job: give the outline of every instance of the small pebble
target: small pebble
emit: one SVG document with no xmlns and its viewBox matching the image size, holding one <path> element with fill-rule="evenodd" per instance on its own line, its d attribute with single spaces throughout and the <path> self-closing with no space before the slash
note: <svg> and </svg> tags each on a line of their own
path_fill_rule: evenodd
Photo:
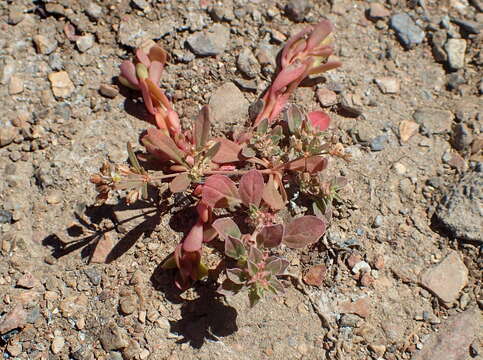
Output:
<svg viewBox="0 0 483 360">
<path fill-rule="evenodd" d="M 361 261 L 354 265 L 355 266 L 351 269 L 354 274 L 358 274 L 360 272 L 369 272 L 371 269 L 370 265 L 366 262 L 365 261 Z"/>
<path fill-rule="evenodd" d="M 60 353 L 63 348 L 65 344 L 65 340 L 64 337 L 60 336 L 55 336 L 52 342 L 51 346 L 51 350 L 53 354 L 57 354 Z"/>
<path fill-rule="evenodd" d="M 387 136 L 385 135 L 381 135 L 376 137 L 371 141 L 370 146 L 370 147 L 372 151 L 381 151 L 384 149 L 386 140 L 387 140 Z"/>
<path fill-rule="evenodd" d="M 382 215 L 377 215 L 374 220 L 373 225 L 374 228 L 378 228 L 382 226 L 383 220 L 383 219 Z"/>
<path fill-rule="evenodd" d="M 393 165 L 393 167 L 394 169 L 397 174 L 402 176 L 403 175 L 407 172 L 406 166 L 401 163 L 398 162 Z"/>
<path fill-rule="evenodd" d="M 101 84 L 99 90 L 100 94 L 108 98 L 115 98 L 119 93 L 119 91 L 117 87 L 111 85 L 105 84 Z"/>
</svg>

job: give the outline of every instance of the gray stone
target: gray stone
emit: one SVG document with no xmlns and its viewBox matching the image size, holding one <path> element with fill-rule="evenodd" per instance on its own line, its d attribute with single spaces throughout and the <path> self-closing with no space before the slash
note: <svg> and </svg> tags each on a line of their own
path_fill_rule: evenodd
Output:
<svg viewBox="0 0 483 360">
<path fill-rule="evenodd" d="M 483 243 L 483 209 L 481 204 L 483 204 L 483 173 L 472 172 L 465 175 L 456 185 L 451 187 L 443 197 L 439 205 L 435 214 L 441 224 L 449 230 L 453 236 L 463 239 Z"/>
<path fill-rule="evenodd" d="M 477 339 L 479 333 L 481 333 L 480 327 L 483 320 L 480 312 L 477 307 L 461 313 L 457 313 L 451 317 L 439 327 L 439 331 L 432 333 L 428 339 L 424 344 L 422 350 L 417 352 L 412 356 L 411 360 L 424 360 L 429 359 L 454 360 L 469 359 L 469 347 L 475 339 Z"/>
<path fill-rule="evenodd" d="M 160 20 L 152 21 L 142 20 L 133 16 L 127 16 L 121 21 L 118 32 L 118 40 L 121 44 L 133 47 L 137 47 L 144 41 L 148 39 L 153 39 L 157 40 L 171 32 L 175 29 L 175 24 L 172 20 L 165 18 Z"/>
<path fill-rule="evenodd" d="M 418 27 L 407 13 L 400 13 L 392 16 L 390 22 L 391 27 L 395 30 L 398 37 L 402 44 L 408 49 L 413 47 L 419 44 L 424 40 L 425 36 L 425 32 L 419 27 Z"/>
<path fill-rule="evenodd" d="M 91 19 L 96 20 L 100 18 L 102 14 L 102 7 L 95 3 L 91 1 L 90 1 L 88 6 L 86 10 L 87 15 L 91 18 Z"/>
<path fill-rule="evenodd" d="M 8 24 L 12 25 L 16 25 L 22 21 L 25 17 L 25 14 L 22 8 L 13 4 L 9 5 L 9 9 Z"/>
<path fill-rule="evenodd" d="M 421 108 L 417 109 L 413 115 L 414 120 L 420 125 L 420 129 L 421 133 L 425 135 L 442 134 L 450 132 L 452 127 L 453 119 L 453 115 L 450 111 L 432 108 Z"/>
<path fill-rule="evenodd" d="M 91 48 L 94 44 L 95 40 L 93 35 L 91 34 L 88 34 L 81 36 L 76 40 L 76 44 L 79 51 L 81 52 L 85 52 Z"/>
<path fill-rule="evenodd" d="M 258 90 L 257 84 L 255 80 L 235 79 L 234 80 L 235 83 L 241 90 L 255 92 Z"/>
<path fill-rule="evenodd" d="M 307 0 L 290 0 L 287 4 L 285 8 L 288 17 L 292 20 L 298 22 L 300 22 L 304 20 L 306 14 L 307 14 L 311 7 L 311 3 Z"/>
<path fill-rule="evenodd" d="M 84 271 L 84 272 L 87 276 L 91 282 L 94 286 L 98 286 L 100 284 L 101 280 L 101 274 L 94 268 L 86 268 Z"/>
<path fill-rule="evenodd" d="M 5 224 L 10 223 L 12 222 L 12 218 L 13 216 L 12 212 L 5 210 L 0 210 L 0 224 Z"/>
<path fill-rule="evenodd" d="M 452 21 L 469 34 L 479 34 L 482 28 L 482 24 L 480 23 L 475 22 L 471 21 L 456 19 L 452 19 Z"/>
<path fill-rule="evenodd" d="M 432 49 L 433 55 L 436 61 L 441 62 L 445 62 L 447 61 L 447 57 L 446 53 L 444 49 L 444 44 L 446 43 L 447 37 L 446 31 L 440 30 L 433 33 L 432 32 L 431 39 Z"/>
<path fill-rule="evenodd" d="M 61 56 L 57 53 L 53 53 L 49 55 L 48 62 L 52 70 L 57 71 L 63 70 L 64 68 L 63 60 Z"/>
<path fill-rule="evenodd" d="M 471 144 L 473 141 L 473 137 L 470 130 L 466 124 L 462 123 L 459 123 L 455 125 L 452 136 L 452 142 L 453 146 L 456 150 L 463 151 L 467 149 Z"/>
<path fill-rule="evenodd" d="M 462 39 L 449 39 L 445 45 L 445 50 L 447 54 L 448 60 L 448 64 L 451 68 L 455 70 L 462 69 L 465 65 L 466 40 Z"/>
<path fill-rule="evenodd" d="M 387 136 L 385 135 L 381 135 L 376 137 L 371 141 L 370 146 L 371 150 L 374 151 L 382 151 L 384 148 L 385 144 L 387 140 Z"/>
<path fill-rule="evenodd" d="M 41 35 L 37 35 L 33 37 L 33 41 L 36 47 L 38 53 L 47 55 L 51 53 L 56 49 L 58 45 L 57 40 L 53 37 L 48 36 L 48 37 Z"/>
<path fill-rule="evenodd" d="M 132 5 L 134 5 L 134 7 L 140 10 L 145 11 L 149 9 L 150 8 L 149 5 L 148 1 L 144 0 L 132 0 Z"/>
<path fill-rule="evenodd" d="M 223 127 L 231 126 L 246 121 L 248 114 L 248 110 L 249 104 L 242 92 L 238 89 L 236 85 L 231 82 L 227 82 L 217 89 L 213 94 L 210 99 L 209 105 L 212 112 L 213 120 Z"/>
<path fill-rule="evenodd" d="M 102 329 L 100 335 L 100 340 L 103 347 L 105 351 L 117 350 L 125 348 L 129 345 L 128 340 L 128 336 L 126 330 L 121 328 L 114 322 L 110 322 L 107 326 Z"/>
<path fill-rule="evenodd" d="M 197 32 L 187 38 L 187 43 L 194 54 L 201 56 L 213 56 L 218 55 L 224 52 L 228 46 L 228 43 L 230 39 L 230 30 L 226 27 L 220 24 L 215 24 L 206 32 Z"/>
<path fill-rule="evenodd" d="M 17 129 L 13 127 L 4 127 L 0 128 L 0 148 L 8 145 L 13 142 L 18 133 Z"/>
<path fill-rule="evenodd" d="M 446 304 L 451 304 L 457 300 L 460 292 L 468 283 L 468 270 L 462 260 L 460 255 L 455 251 L 451 251 L 440 263 L 433 267 L 426 270 L 421 277 L 421 285 L 430 291 Z"/>
<path fill-rule="evenodd" d="M 177 50 L 173 50 L 172 53 L 176 61 L 183 63 L 188 63 L 194 60 L 195 59 L 195 55 L 192 53 L 184 50 L 180 50 L 176 49 Z"/>
<path fill-rule="evenodd" d="M 237 66 L 241 73 L 248 78 L 254 78 L 257 74 L 259 70 L 259 65 L 257 60 L 252 52 L 249 48 L 244 48 L 239 55 L 237 59 Z"/>
<path fill-rule="evenodd" d="M 457 72 L 453 73 L 452 73 L 447 76 L 447 85 L 449 90 L 455 90 L 459 88 L 459 86 L 466 83 L 466 80 L 463 75 Z"/>
</svg>

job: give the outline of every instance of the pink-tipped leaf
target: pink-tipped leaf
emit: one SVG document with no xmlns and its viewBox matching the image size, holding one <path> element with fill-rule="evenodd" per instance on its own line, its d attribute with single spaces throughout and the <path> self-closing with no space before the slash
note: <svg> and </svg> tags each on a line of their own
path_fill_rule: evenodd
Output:
<svg viewBox="0 0 483 360">
<path fill-rule="evenodd" d="M 291 248 L 302 248 L 318 241 L 321 236 L 325 233 L 326 226 L 323 220 L 315 216 L 309 215 L 301 217 L 292 220 L 286 227 L 282 242 L 287 246 Z"/>
<path fill-rule="evenodd" d="M 264 181 L 263 176 L 258 170 L 254 169 L 248 172 L 241 177 L 240 182 L 239 191 L 240 197 L 242 201 L 245 206 L 256 205 L 254 206 L 259 207 L 262 198 L 264 186 Z"/>
<path fill-rule="evenodd" d="M 329 116 L 329 115 L 322 111 L 312 111 L 307 114 L 309 120 L 311 125 L 316 129 L 319 131 L 323 131 L 327 130 L 330 124 L 331 120 Z"/>
<path fill-rule="evenodd" d="M 239 204 L 240 200 L 239 194 L 235 184 L 232 180 L 227 177 L 223 175 L 213 175 L 208 177 L 203 187 L 202 194 L 202 201 L 206 204 L 212 208 L 221 207 L 228 207 Z"/>
</svg>

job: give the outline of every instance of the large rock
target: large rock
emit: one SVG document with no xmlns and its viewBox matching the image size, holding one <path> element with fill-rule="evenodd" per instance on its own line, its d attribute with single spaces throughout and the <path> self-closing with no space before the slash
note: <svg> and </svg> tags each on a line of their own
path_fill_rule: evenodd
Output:
<svg viewBox="0 0 483 360">
<path fill-rule="evenodd" d="M 144 41 L 148 39 L 158 39 L 175 30 L 175 25 L 173 21 L 165 19 L 151 22 L 145 20 L 141 20 L 136 17 L 128 16 L 121 21 L 118 32 L 118 40 L 121 44 L 133 47 L 137 47 Z"/>
<path fill-rule="evenodd" d="M 249 104 L 242 93 L 238 88 L 238 87 L 231 82 L 227 82 L 216 90 L 211 97 L 209 103 L 213 118 L 214 123 L 224 129 L 234 125 L 244 123 L 248 117 L 248 110 Z"/>
<path fill-rule="evenodd" d="M 451 130 L 454 116 L 450 111 L 432 108 L 424 107 L 426 108 L 420 108 L 415 111 L 413 115 L 414 120 L 421 126 L 420 129 L 421 133 L 428 135 L 449 133 Z"/>
<path fill-rule="evenodd" d="M 227 47 L 230 39 L 230 30 L 226 27 L 220 24 L 215 24 L 206 32 L 197 32 L 187 38 L 187 43 L 194 54 L 201 56 L 214 56 L 223 53 Z"/>
<path fill-rule="evenodd" d="M 453 236 L 463 239 L 483 243 L 483 210 L 482 206 L 483 202 L 483 173 L 472 172 L 465 175 L 455 186 L 451 187 L 440 203 L 435 214 L 441 224 L 449 230 Z"/>
<path fill-rule="evenodd" d="M 451 68 L 455 70 L 462 69 L 465 65 L 466 40 L 462 39 L 449 39 L 445 46 L 445 50 L 447 54 L 448 64 Z"/>
<path fill-rule="evenodd" d="M 398 37 L 402 44 L 407 48 L 411 48 L 419 44 L 424 40 L 425 36 L 425 32 L 421 28 L 417 26 L 408 14 L 404 13 L 400 13 L 392 16 L 390 22 L 391 27 L 395 30 Z"/>
<path fill-rule="evenodd" d="M 469 349 L 471 344 L 481 331 L 480 328 L 483 320 L 480 311 L 476 308 L 451 316 L 444 324 L 439 331 L 432 334 L 429 338 L 423 345 L 423 349 L 415 354 L 410 360 L 425 360 L 429 359 L 448 360 L 461 360 L 470 358 Z"/>
<path fill-rule="evenodd" d="M 421 284 L 429 290 L 445 303 L 450 304 L 457 300 L 460 292 L 468 283 L 468 271 L 459 254 L 453 251 L 447 256 L 437 265 L 425 271 L 421 277 Z"/>
</svg>

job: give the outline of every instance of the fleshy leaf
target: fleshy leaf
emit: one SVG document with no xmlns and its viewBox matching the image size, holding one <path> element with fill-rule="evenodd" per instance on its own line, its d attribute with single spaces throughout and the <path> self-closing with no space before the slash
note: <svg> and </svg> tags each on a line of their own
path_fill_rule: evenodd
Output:
<svg viewBox="0 0 483 360">
<path fill-rule="evenodd" d="M 142 138 L 142 142 L 150 152 L 154 152 L 158 151 L 163 154 L 170 159 L 182 165 L 186 165 L 183 159 L 183 155 L 174 142 L 170 137 L 164 134 L 161 130 L 154 128 L 149 128 L 147 131 L 147 135 Z"/>
<path fill-rule="evenodd" d="M 272 277 L 269 282 L 269 288 L 274 294 L 283 293 L 285 292 L 285 290 L 282 284 L 279 280 L 274 277 Z"/>
<path fill-rule="evenodd" d="M 187 190 L 191 183 L 188 173 L 182 173 L 178 175 L 170 182 L 169 186 L 170 190 L 172 193 L 176 193 L 183 192 Z"/>
<path fill-rule="evenodd" d="M 220 143 L 220 148 L 216 155 L 213 157 L 212 162 L 220 164 L 234 162 L 239 161 L 240 159 L 241 146 L 234 142 L 224 138 L 217 138 L 216 141 Z"/>
<path fill-rule="evenodd" d="M 257 237 L 257 241 L 266 248 L 271 248 L 279 246 L 281 244 L 283 237 L 284 229 L 283 225 L 279 224 L 264 226 L 260 232 Z"/>
<path fill-rule="evenodd" d="M 136 51 L 136 58 L 138 62 L 143 64 L 144 65 L 145 65 L 148 69 L 151 64 L 151 62 L 147 55 L 143 50 L 138 48 Z"/>
<path fill-rule="evenodd" d="M 258 170 L 254 169 L 248 172 L 241 177 L 240 181 L 239 190 L 239 194 L 242 201 L 244 205 L 249 206 L 252 204 L 258 207 L 261 203 L 264 186 L 264 181 L 263 176 Z"/>
<path fill-rule="evenodd" d="M 183 250 L 187 252 L 193 252 L 198 251 L 200 250 L 203 239 L 203 224 L 199 219 L 197 222 L 190 231 L 186 237 L 183 241 Z"/>
<path fill-rule="evenodd" d="M 226 272 L 227 278 L 231 281 L 236 284 L 243 284 L 247 281 L 244 278 L 244 272 L 242 269 L 238 268 L 235 268 L 231 269 L 227 269 Z"/>
<path fill-rule="evenodd" d="M 271 131 L 270 136 L 272 141 L 275 145 L 279 143 L 279 142 L 283 137 L 283 130 L 281 126 L 279 125 L 278 125 Z"/>
<path fill-rule="evenodd" d="M 271 88 L 274 94 L 287 86 L 291 83 L 299 79 L 304 74 L 306 70 L 306 66 L 302 64 L 290 64 L 279 73 L 273 83 Z"/>
<path fill-rule="evenodd" d="M 127 60 L 126 60 L 122 62 L 120 66 L 121 74 L 124 78 L 128 80 L 129 83 L 137 87 L 139 84 L 136 74 L 136 70 L 135 66 L 131 61 Z"/>
<path fill-rule="evenodd" d="M 154 84 L 158 84 L 160 81 L 161 76 L 163 69 L 163 67 L 161 63 L 157 61 L 153 61 L 151 64 L 151 66 L 149 68 L 149 78 Z"/>
<path fill-rule="evenodd" d="M 287 122 L 288 127 L 291 134 L 295 134 L 299 133 L 303 120 L 303 115 L 299 108 L 295 105 L 291 105 L 284 114 L 284 117 Z"/>
<path fill-rule="evenodd" d="M 155 45 L 150 48 L 148 56 L 151 61 L 156 61 L 160 62 L 163 66 L 163 68 L 166 62 L 167 58 L 167 54 L 165 50 L 161 47 L 157 45 Z"/>
<path fill-rule="evenodd" d="M 251 246 L 250 248 L 249 255 L 248 259 L 255 264 L 259 265 L 258 264 L 263 261 L 263 253 L 258 249 L 254 246 Z"/>
<path fill-rule="evenodd" d="M 239 239 L 241 238 L 241 232 L 238 227 L 236 223 L 230 218 L 221 218 L 216 220 L 215 220 L 212 225 L 212 226 L 217 232 L 219 236 L 222 240 L 224 240 L 229 236 Z"/>
<path fill-rule="evenodd" d="M 265 118 L 258 124 L 256 132 L 260 135 L 264 135 L 267 132 L 268 128 L 268 120 L 269 119 Z"/>
<path fill-rule="evenodd" d="M 270 273 L 275 276 L 280 275 L 284 273 L 289 264 L 290 263 L 286 260 L 281 258 L 276 257 L 272 257 L 268 259 L 267 260 L 267 264 L 265 267 L 265 271 L 271 272 Z"/>
<path fill-rule="evenodd" d="M 216 154 L 217 154 L 221 147 L 221 143 L 217 142 L 211 146 L 205 153 L 204 157 L 205 161 L 211 161 Z"/>
<path fill-rule="evenodd" d="M 325 112 L 321 111 L 313 111 L 307 114 L 307 115 L 312 127 L 320 131 L 324 131 L 327 130 L 330 124 L 331 119 L 330 118 Z"/>
<path fill-rule="evenodd" d="M 282 243 L 291 248 L 302 248 L 318 241 L 320 237 L 324 234 L 326 227 L 325 222 L 316 216 L 309 215 L 300 217 L 293 220 L 286 226 Z"/>
<path fill-rule="evenodd" d="M 203 187 L 202 194 L 202 201 L 212 208 L 221 207 L 223 208 L 238 204 L 240 201 L 238 191 L 234 182 L 226 176 L 222 175 L 213 175 L 208 177 Z"/>
<path fill-rule="evenodd" d="M 211 125 L 210 121 L 209 106 L 203 106 L 198 115 L 194 123 L 194 142 L 196 146 L 196 150 L 201 150 L 205 145 L 209 139 L 210 133 L 210 125 Z"/>
<path fill-rule="evenodd" d="M 217 290 L 217 292 L 223 295 L 227 296 L 231 296 L 237 294 L 243 287 L 243 285 L 233 283 L 230 279 L 226 279 L 220 286 Z"/>
<path fill-rule="evenodd" d="M 225 254 L 230 257 L 237 260 L 245 260 L 246 258 L 246 250 L 244 245 L 242 241 L 231 236 L 228 236 L 225 240 Z"/>
<path fill-rule="evenodd" d="M 333 30 L 333 26 L 330 21 L 326 20 L 322 20 L 314 27 L 312 32 L 307 42 L 307 48 L 310 49 L 320 46 Z"/>
<path fill-rule="evenodd" d="M 276 189 L 274 179 L 272 175 L 271 174 L 267 183 L 264 188 L 262 197 L 265 202 L 269 205 L 272 210 L 279 210 L 284 206 L 284 202 L 282 196 L 281 196 L 279 191 Z"/>
<path fill-rule="evenodd" d="M 256 156 L 256 152 L 255 149 L 247 144 L 242 148 L 241 155 L 247 158 L 251 158 Z"/>
<path fill-rule="evenodd" d="M 306 159 L 306 171 L 311 174 L 317 173 L 323 170 L 327 167 L 328 161 L 328 159 L 320 156 L 313 156 Z"/>
</svg>

